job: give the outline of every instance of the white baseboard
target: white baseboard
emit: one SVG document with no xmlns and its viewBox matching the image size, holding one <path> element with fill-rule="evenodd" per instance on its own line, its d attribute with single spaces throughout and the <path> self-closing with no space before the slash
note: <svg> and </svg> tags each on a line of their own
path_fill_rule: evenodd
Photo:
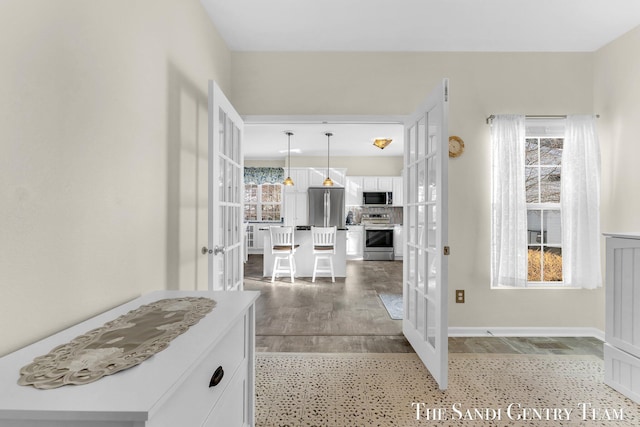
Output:
<svg viewBox="0 0 640 427">
<path fill-rule="evenodd" d="M 593 337 L 604 341 L 604 332 L 596 328 L 580 327 L 448 327 L 448 333 L 450 337 L 466 337 L 489 336 L 519 337 Z"/>
</svg>

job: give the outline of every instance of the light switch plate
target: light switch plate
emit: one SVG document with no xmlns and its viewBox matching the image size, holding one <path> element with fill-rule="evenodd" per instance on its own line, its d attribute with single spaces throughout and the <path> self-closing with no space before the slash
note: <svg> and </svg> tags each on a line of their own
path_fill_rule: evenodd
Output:
<svg viewBox="0 0 640 427">
<path fill-rule="evenodd" d="M 463 290 L 457 290 L 455 291 L 456 303 L 464 303 L 465 301 L 465 291 Z"/>
</svg>

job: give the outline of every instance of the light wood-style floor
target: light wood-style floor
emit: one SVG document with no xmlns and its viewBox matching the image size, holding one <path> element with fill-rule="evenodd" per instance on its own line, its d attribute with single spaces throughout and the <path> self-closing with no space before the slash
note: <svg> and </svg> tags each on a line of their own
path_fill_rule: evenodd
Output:
<svg viewBox="0 0 640 427">
<path fill-rule="evenodd" d="M 262 292 L 256 304 L 256 349 L 260 352 L 373 352 L 377 353 L 414 352 L 402 334 L 402 320 L 391 320 L 377 293 L 402 293 L 402 261 L 347 261 L 347 278 L 337 279 L 333 284 L 330 278 L 317 278 L 314 284 L 310 278 L 297 278 L 293 285 L 288 278 L 277 279 L 272 285 L 269 278 L 262 278 L 262 255 L 250 255 L 245 267 L 244 289 Z M 520 338 L 490 337 L 449 337 L 449 353 L 569 354 L 588 354 L 602 357 L 602 342 L 594 338 L 580 338 L 524 337 Z"/>
</svg>

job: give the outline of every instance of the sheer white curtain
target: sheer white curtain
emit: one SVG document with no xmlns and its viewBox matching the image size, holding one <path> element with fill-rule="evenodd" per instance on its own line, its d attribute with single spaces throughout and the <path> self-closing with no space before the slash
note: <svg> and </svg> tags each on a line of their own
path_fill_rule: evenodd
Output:
<svg viewBox="0 0 640 427">
<path fill-rule="evenodd" d="M 528 265 L 527 252 L 527 218 L 525 184 L 525 115 L 496 115 L 492 122 L 491 133 L 492 155 L 492 227 L 491 258 L 491 276 L 492 286 L 513 286 L 522 287 L 526 286 Z"/>
<path fill-rule="evenodd" d="M 602 286 L 600 251 L 600 221 L 599 214 L 600 192 L 600 150 L 593 116 L 574 115 L 567 117 L 562 159 L 561 204 L 562 213 L 563 263 L 563 277 L 565 285 L 592 289 Z"/>
</svg>

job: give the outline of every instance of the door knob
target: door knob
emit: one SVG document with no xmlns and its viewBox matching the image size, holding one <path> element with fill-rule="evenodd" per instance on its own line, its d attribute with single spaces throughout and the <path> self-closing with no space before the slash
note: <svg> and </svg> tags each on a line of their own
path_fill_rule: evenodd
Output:
<svg viewBox="0 0 640 427">
<path fill-rule="evenodd" d="M 213 253 L 213 251 L 209 249 L 205 246 L 203 248 L 202 246 L 201 253 L 204 255 L 211 253 Z"/>
</svg>

